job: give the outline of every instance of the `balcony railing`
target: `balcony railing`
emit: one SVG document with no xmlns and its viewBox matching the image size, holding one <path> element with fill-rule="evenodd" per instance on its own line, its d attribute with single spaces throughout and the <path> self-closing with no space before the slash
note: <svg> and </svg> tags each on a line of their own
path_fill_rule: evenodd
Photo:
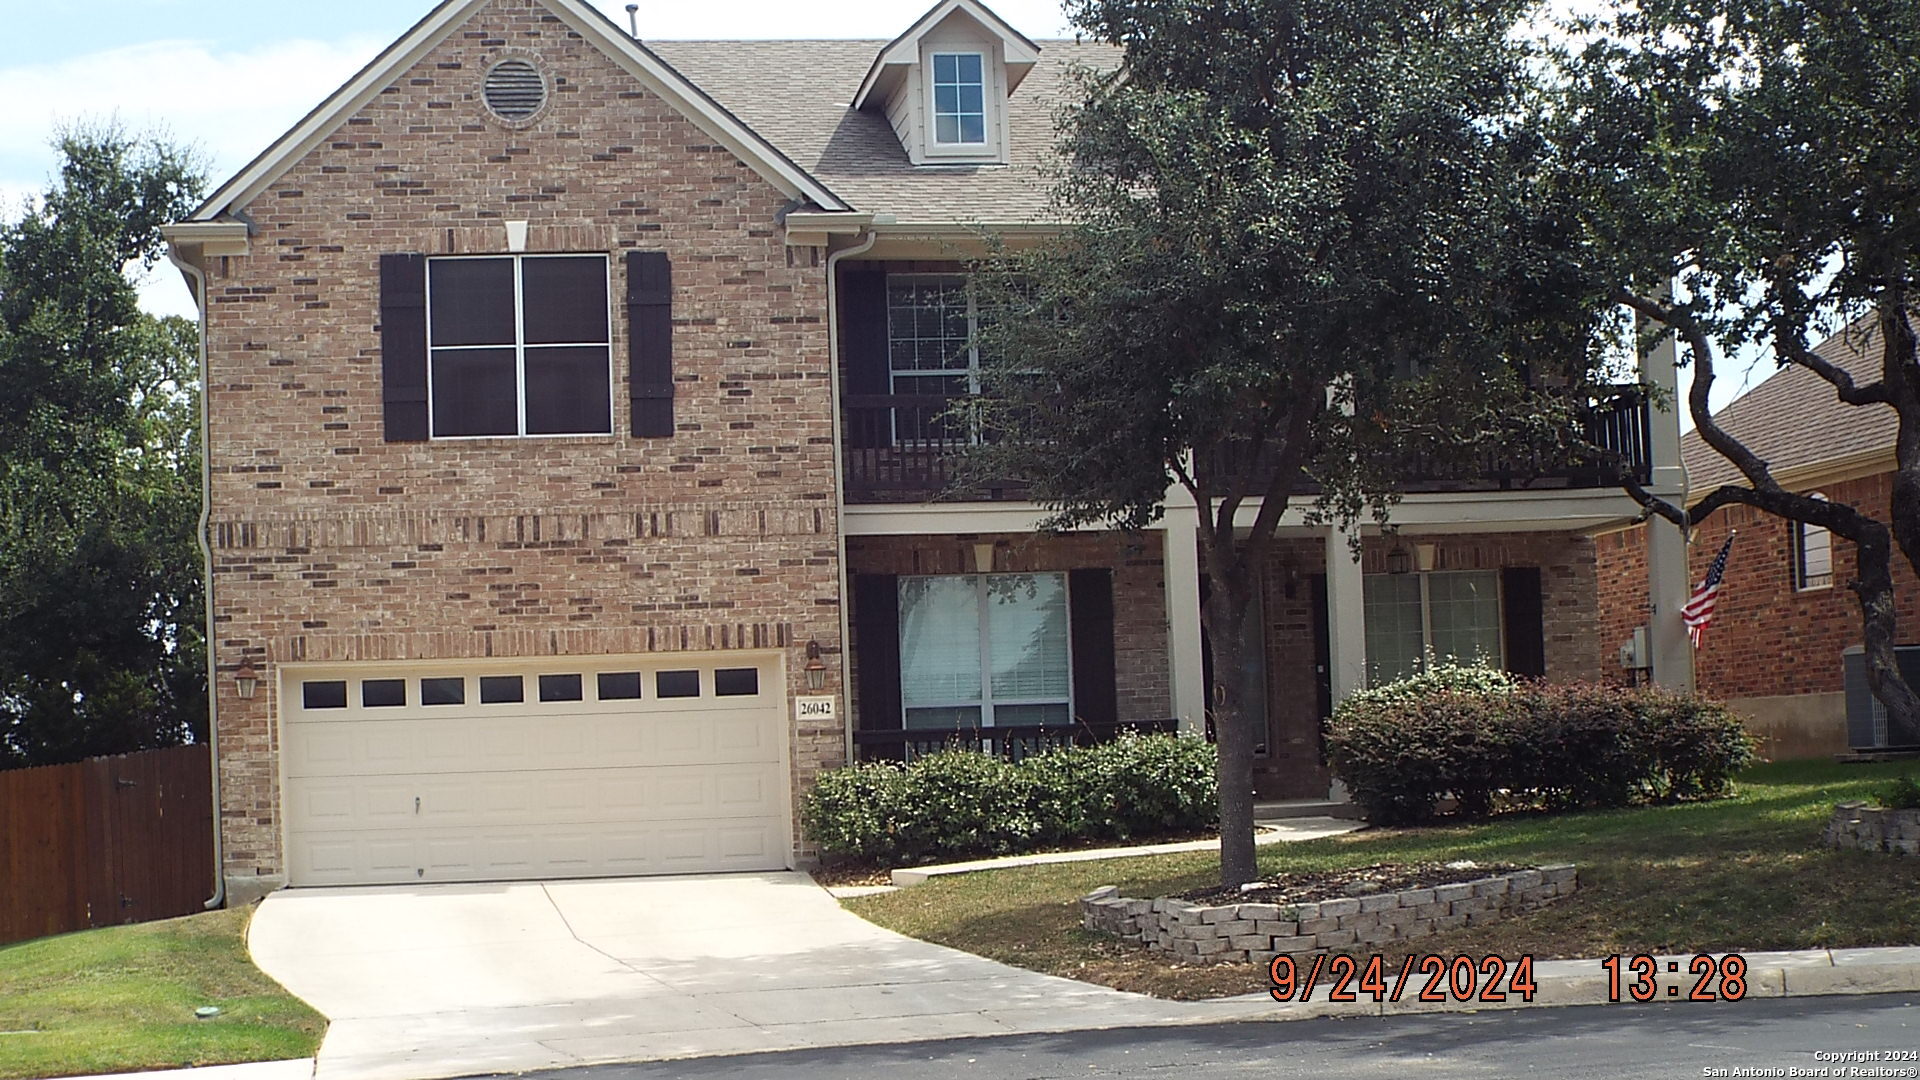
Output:
<svg viewBox="0 0 1920 1080">
<path fill-rule="evenodd" d="M 1178 731 L 1178 720 L 1171 719 L 1147 721 L 1108 723 L 1075 722 L 1071 724 L 869 730 L 859 730 L 853 734 L 860 761 L 890 760 L 901 761 L 945 749 L 956 748 L 990 752 L 1014 760 L 1052 748 L 1071 745 L 1084 746 L 1111 741 L 1125 731 L 1140 734 L 1172 733 Z"/>
<path fill-rule="evenodd" d="M 858 395 L 844 398 L 845 416 L 843 457 L 846 497 L 853 504 L 909 503 L 951 499 L 1000 501 L 1026 499 L 1027 487 L 1015 482 L 982 485 L 970 490 L 955 490 L 957 457 L 975 438 L 966 425 L 945 415 L 954 400 L 946 396 Z M 1594 407 L 1584 421 L 1586 439 L 1618 458 L 1569 463 L 1534 454 L 1519 456 L 1489 453 L 1467 464 L 1417 460 L 1404 470 L 1400 490 L 1409 493 L 1602 488 L 1616 485 L 1622 467 L 1645 484 L 1651 475 L 1650 419 L 1646 399 L 1636 388 L 1627 388 Z M 1297 493 L 1313 495 L 1318 487 L 1304 477 Z"/>
</svg>

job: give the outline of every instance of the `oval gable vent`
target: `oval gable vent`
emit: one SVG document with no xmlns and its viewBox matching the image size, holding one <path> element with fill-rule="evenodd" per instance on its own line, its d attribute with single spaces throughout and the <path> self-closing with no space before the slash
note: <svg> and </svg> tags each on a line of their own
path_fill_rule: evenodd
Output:
<svg viewBox="0 0 1920 1080">
<path fill-rule="evenodd" d="M 484 99 L 490 111 L 504 120 L 517 121 L 528 119 L 540 110 L 546 99 L 546 85 L 543 77 L 533 64 L 521 59 L 507 59 L 494 66 L 487 74 L 484 87 Z"/>
</svg>

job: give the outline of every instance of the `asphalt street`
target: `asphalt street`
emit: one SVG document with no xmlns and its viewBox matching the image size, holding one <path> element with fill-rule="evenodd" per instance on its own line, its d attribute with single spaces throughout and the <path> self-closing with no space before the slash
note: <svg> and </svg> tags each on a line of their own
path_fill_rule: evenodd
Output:
<svg viewBox="0 0 1920 1080">
<path fill-rule="evenodd" d="M 614 1080 L 828 1078 L 835 1080 L 962 1080 L 1051 1080 L 1074 1077 L 1186 1080 L 1325 1078 L 1446 1080 L 1536 1076 L 1568 1079 L 1774 1076 L 1920 1076 L 1920 995 L 1884 995 L 1754 999 L 1733 1003 L 1604 1006 L 1105 1030 L 825 1049 L 525 1073 L 540 1080 Z"/>
</svg>

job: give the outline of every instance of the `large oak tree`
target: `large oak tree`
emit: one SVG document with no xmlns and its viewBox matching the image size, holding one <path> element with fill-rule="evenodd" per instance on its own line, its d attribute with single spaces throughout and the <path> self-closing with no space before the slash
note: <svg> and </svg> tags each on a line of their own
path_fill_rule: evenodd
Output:
<svg viewBox="0 0 1920 1080">
<path fill-rule="evenodd" d="M 986 331 L 981 468 L 1026 478 L 1058 527 L 1094 524 L 1136 529 L 1157 519 L 1171 485 L 1191 495 L 1210 590 L 1202 613 L 1217 672 L 1210 703 L 1219 749 L 1223 884 L 1254 877 L 1252 756 L 1259 737 L 1235 679 L 1256 583 L 1289 503 L 1308 490 L 1317 521 L 1383 517 L 1407 461 L 1460 465 L 1517 445 L 1526 454 L 1565 443 L 1603 313 L 1565 253 L 1573 221 L 1542 183 L 1535 56 L 1518 35 L 1528 5 L 1504 0 L 1075 0 L 1069 14 L 1086 34 L 1125 49 L 1117 71 L 1085 73 L 1063 124 L 1056 208 L 1073 226 L 1054 243 L 991 261 L 984 285 L 1001 317 Z"/>
</svg>

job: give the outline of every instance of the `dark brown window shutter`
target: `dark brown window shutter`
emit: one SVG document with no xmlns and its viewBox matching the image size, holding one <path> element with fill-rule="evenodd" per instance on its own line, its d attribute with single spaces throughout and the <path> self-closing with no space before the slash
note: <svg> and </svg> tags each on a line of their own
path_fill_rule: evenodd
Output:
<svg viewBox="0 0 1920 1080">
<path fill-rule="evenodd" d="M 1502 595 L 1505 642 L 1505 667 L 1511 674 L 1529 677 L 1542 677 L 1546 674 L 1543 621 L 1543 598 L 1541 570 L 1537 567 L 1507 567 L 1502 570 Z"/>
<path fill-rule="evenodd" d="M 1107 568 L 1072 570 L 1068 576 L 1070 613 L 1071 677 L 1076 719 L 1092 723 L 1112 723 L 1118 721 L 1112 573 Z"/>
<path fill-rule="evenodd" d="M 900 678 L 898 583 L 895 575 L 855 574 L 852 581 L 854 607 L 852 626 L 857 670 L 858 730 L 900 730 L 903 725 Z"/>
<path fill-rule="evenodd" d="M 634 437 L 665 437 L 674 434 L 673 404 L 672 321 L 671 271 L 668 257 L 665 252 L 631 251 L 627 254 L 627 308 L 630 361 L 629 391 Z"/>
<path fill-rule="evenodd" d="M 426 258 L 419 254 L 385 254 L 380 257 L 380 319 L 384 437 L 389 442 L 425 441 L 429 437 L 428 416 L 426 318 Z"/>
<path fill-rule="evenodd" d="M 848 397 L 888 396 L 891 390 L 886 272 L 881 266 L 852 264 L 842 267 L 838 297 L 841 359 Z M 845 419 L 845 443 L 853 449 L 871 449 L 891 445 L 891 409 L 862 407 L 852 402 Z"/>
</svg>

